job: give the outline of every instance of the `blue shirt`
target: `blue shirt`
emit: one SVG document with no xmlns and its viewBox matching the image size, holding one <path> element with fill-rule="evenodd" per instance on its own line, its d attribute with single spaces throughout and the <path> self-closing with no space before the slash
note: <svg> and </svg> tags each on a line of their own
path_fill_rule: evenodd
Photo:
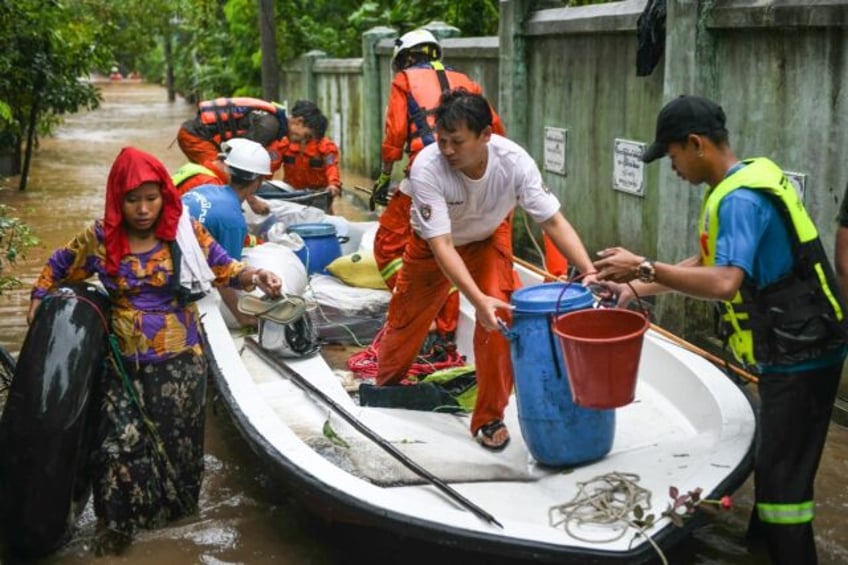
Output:
<svg viewBox="0 0 848 565">
<path fill-rule="evenodd" d="M 245 238 L 248 232 L 247 225 L 241 210 L 241 204 L 234 189 L 228 185 L 218 185 L 209 184 L 196 187 L 183 195 L 182 200 L 184 205 L 188 206 L 191 216 L 205 226 L 214 238 L 226 251 L 229 256 L 235 259 L 241 259 Z"/>
<path fill-rule="evenodd" d="M 764 192 L 753 189 L 741 188 L 728 193 L 721 201 L 718 209 L 719 229 L 716 242 L 716 252 L 715 266 L 733 266 L 741 268 L 749 282 L 753 282 L 757 288 L 762 288 L 776 281 L 791 272 L 794 262 L 792 243 L 787 227 L 775 203 Z"/>
</svg>

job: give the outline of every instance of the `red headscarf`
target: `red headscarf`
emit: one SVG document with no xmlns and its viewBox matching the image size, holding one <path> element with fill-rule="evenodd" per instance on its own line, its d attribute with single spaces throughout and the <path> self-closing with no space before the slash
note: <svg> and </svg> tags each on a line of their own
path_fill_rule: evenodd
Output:
<svg viewBox="0 0 848 565">
<path fill-rule="evenodd" d="M 155 234 L 158 239 L 165 241 L 173 241 L 176 237 L 178 222 L 182 213 L 182 201 L 164 165 L 152 155 L 131 147 L 122 149 L 112 166 L 108 177 L 104 220 L 105 228 L 106 272 L 116 276 L 121 259 L 130 252 L 128 240 L 123 218 L 122 205 L 126 194 L 146 182 L 154 182 L 160 184 L 163 206 L 160 217 L 155 228 Z"/>
</svg>

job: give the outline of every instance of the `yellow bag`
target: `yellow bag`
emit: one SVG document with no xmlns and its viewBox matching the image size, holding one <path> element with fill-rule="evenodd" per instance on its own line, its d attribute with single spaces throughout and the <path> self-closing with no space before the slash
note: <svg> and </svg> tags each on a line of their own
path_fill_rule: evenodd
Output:
<svg viewBox="0 0 848 565">
<path fill-rule="evenodd" d="M 354 287 L 386 290 L 387 286 L 380 274 L 373 253 L 367 252 L 357 252 L 339 257 L 326 266 L 326 270 L 331 274 L 347 284 Z"/>
</svg>

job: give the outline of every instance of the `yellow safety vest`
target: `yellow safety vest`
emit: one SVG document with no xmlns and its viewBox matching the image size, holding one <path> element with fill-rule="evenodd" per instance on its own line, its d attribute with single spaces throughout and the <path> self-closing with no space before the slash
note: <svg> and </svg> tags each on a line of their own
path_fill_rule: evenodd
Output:
<svg viewBox="0 0 848 565">
<path fill-rule="evenodd" d="M 175 186 L 178 186 L 190 178 L 200 174 L 217 177 L 216 173 L 210 169 L 204 166 L 195 163 L 189 162 L 180 167 L 171 177 Z"/>
<path fill-rule="evenodd" d="M 750 281 L 746 281 L 730 302 L 724 302 L 722 321 L 728 345 L 737 359 L 745 365 L 755 366 L 759 364 L 784 365 L 813 359 L 843 344 L 844 334 L 840 327 L 844 321 L 844 306 L 838 293 L 835 276 L 821 244 L 818 232 L 795 189 L 778 166 L 767 158 L 745 160 L 746 166 L 727 177 L 705 195 L 699 220 L 702 265 L 714 265 L 719 225 L 718 211 L 721 200 L 732 191 L 741 188 L 760 190 L 772 196 L 786 222 L 792 242 L 795 264 L 791 275 L 762 289 L 756 289 Z"/>
</svg>

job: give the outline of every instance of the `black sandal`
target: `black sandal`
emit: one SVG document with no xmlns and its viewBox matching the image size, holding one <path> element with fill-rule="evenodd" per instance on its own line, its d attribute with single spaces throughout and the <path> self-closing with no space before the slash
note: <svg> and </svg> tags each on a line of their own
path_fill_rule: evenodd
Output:
<svg viewBox="0 0 848 565">
<path fill-rule="evenodd" d="M 494 420 L 478 428 L 478 443 L 485 449 L 495 452 L 499 452 L 506 448 L 510 441 L 509 435 L 500 443 L 493 443 L 495 435 L 502 429 L 506 430 L 506 427 L 502 420 Z M 484 440 L 490 440 L 489 444 Z"/>
</svg>

